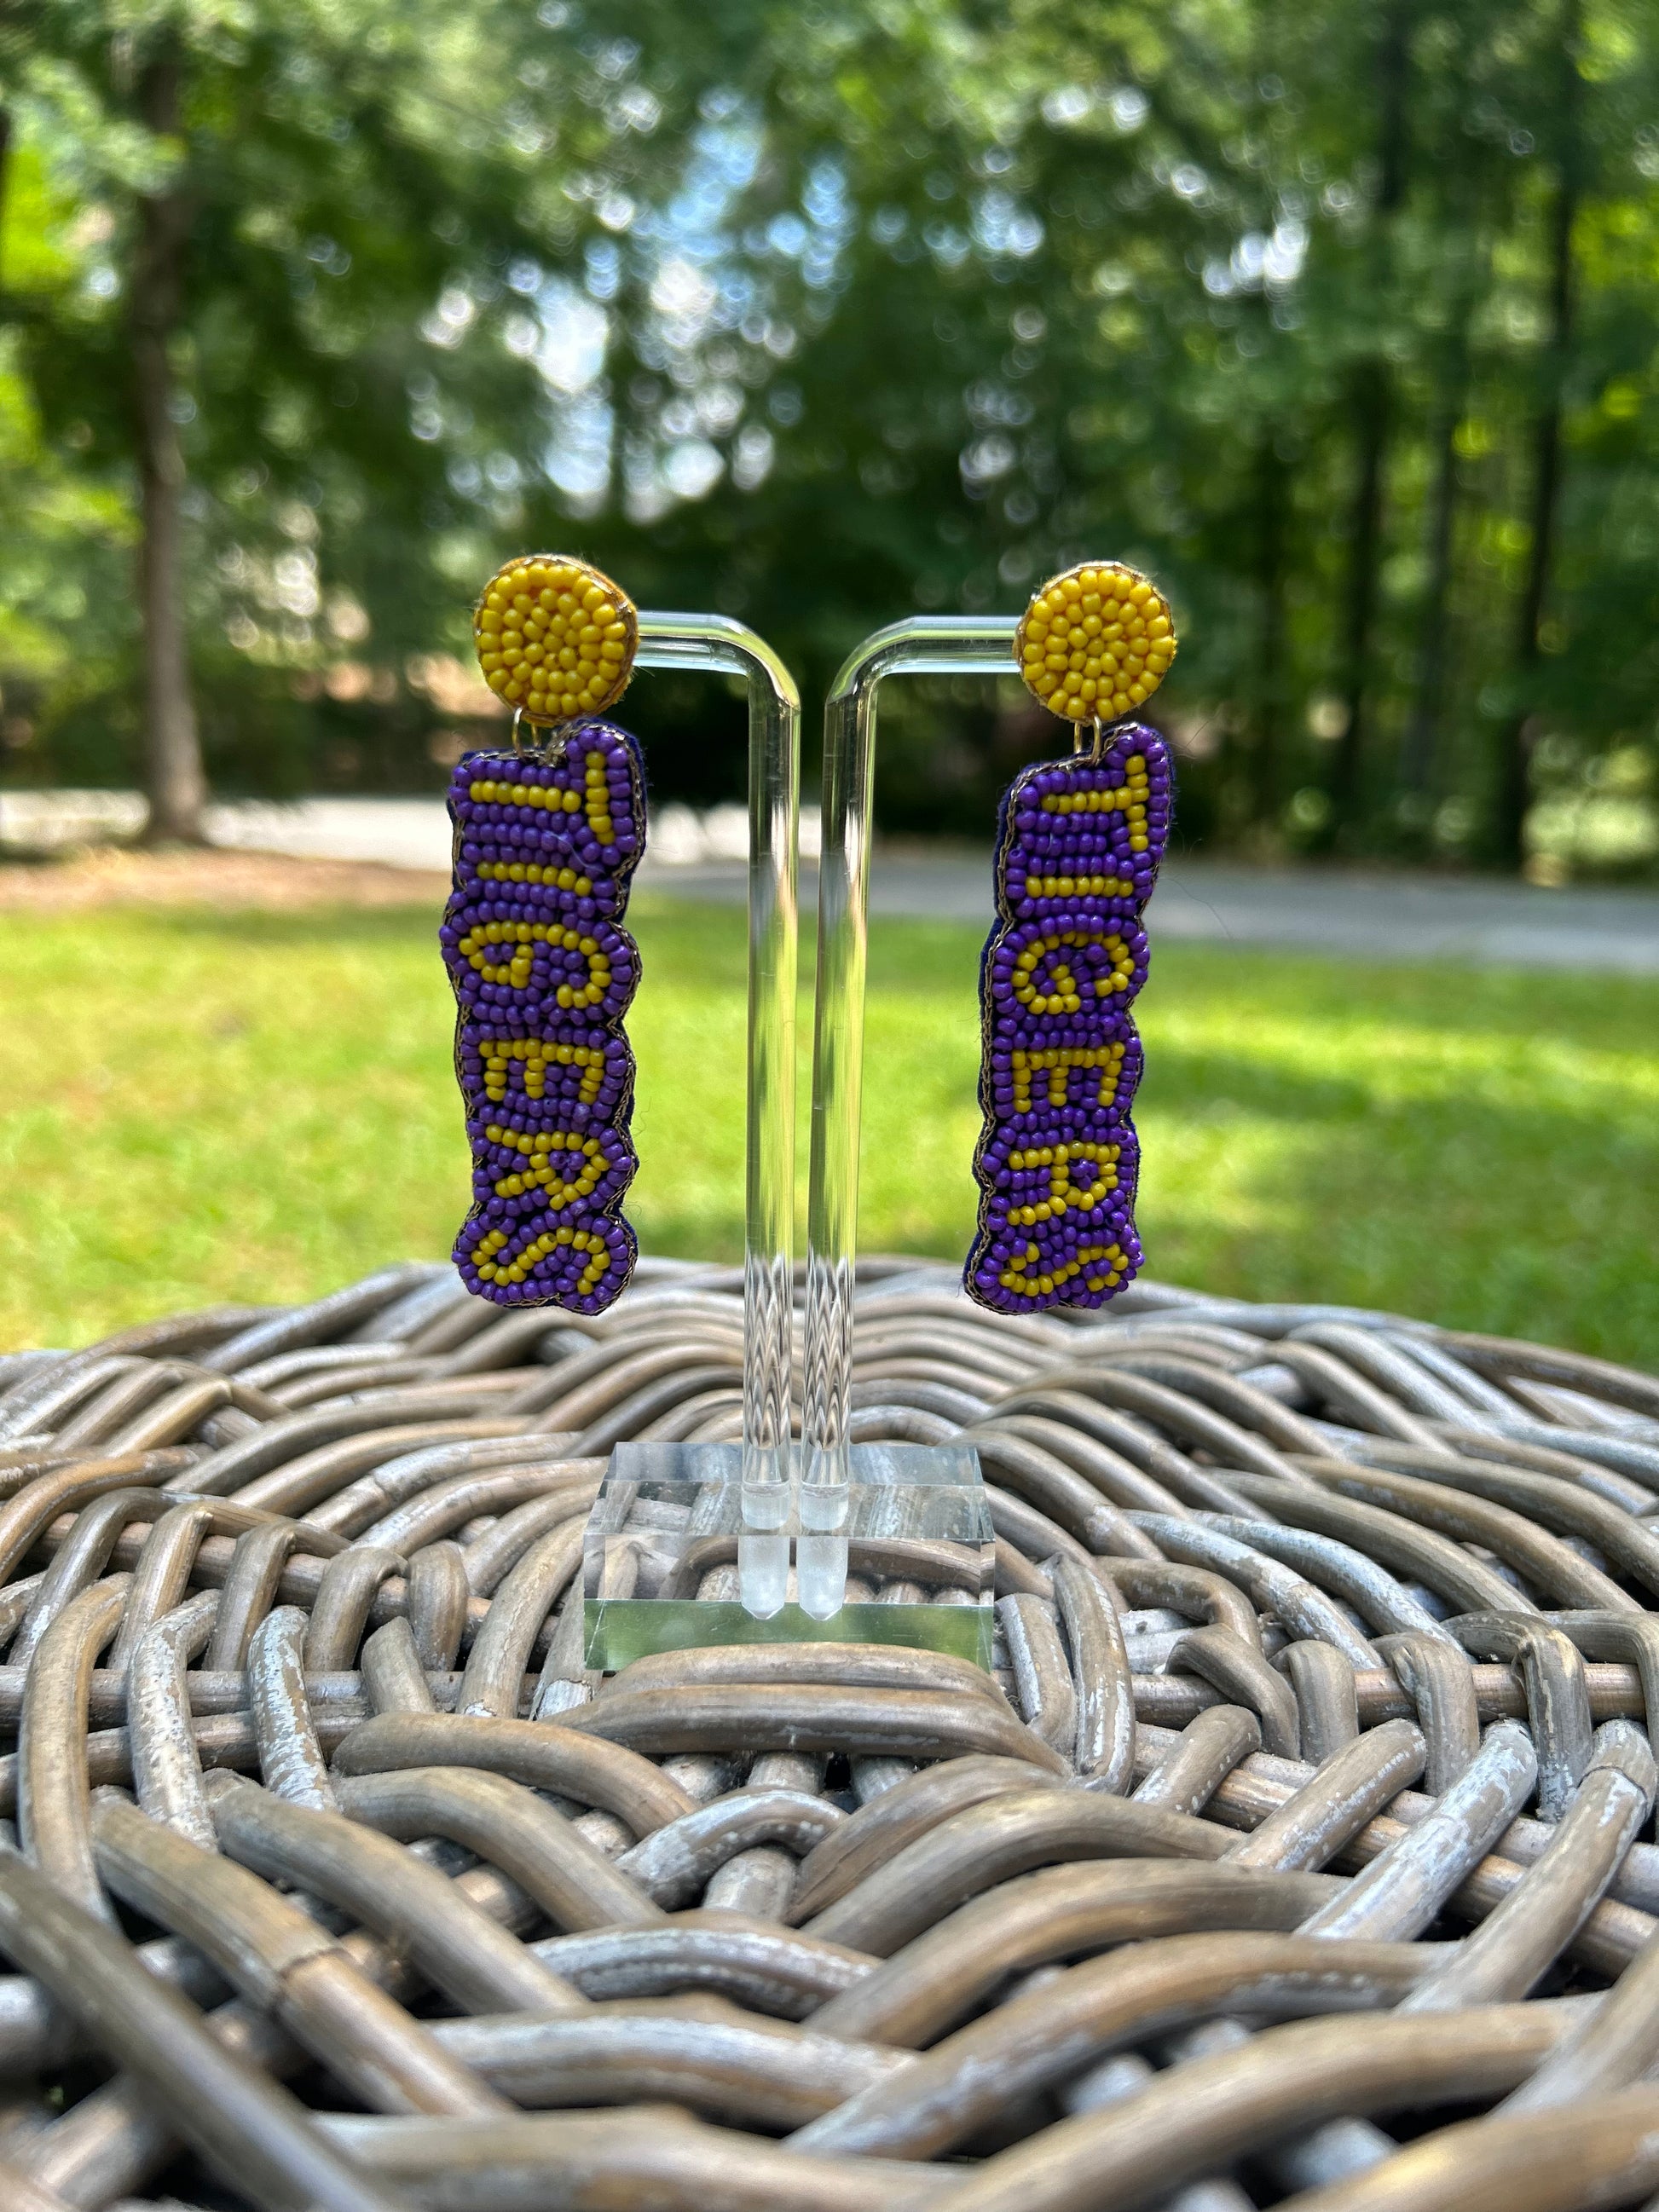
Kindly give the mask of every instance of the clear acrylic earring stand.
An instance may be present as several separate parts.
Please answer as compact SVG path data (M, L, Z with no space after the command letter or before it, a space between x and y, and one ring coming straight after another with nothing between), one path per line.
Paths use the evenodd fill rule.
M850 1443L850 1375L872 776L877 686L895 672L1012 675L1012 619L919 618L877 632L843 665L826 705L804 1425L798 1482L787 1481L790 1154L779 1103L792 1097L793 933L787 961L776 913L794 891L775 849L787 813L793 867L794 794L767 813L768 763L783 740L759 731L755 665L748 665L751 703L750 1188L744 1444L621 1444L591 1520L585 1581L588 1666L612 1669L650 1650L744 1641L828 1640L921 1645L990 1664L994 1546L975 1455L969 1448ZM639 665L733 666L699 656L717 644L708 618L641 617ZM736 1561L737 1592L726 1596L720 1571ZM791 1534L796 1553L793 1591L787 1577Z
M646 1650L731 1640L716 1615L765 1619L781 1612L787 1589L791 1513L791 1403L799 704L795 682L775 651L744 625L717 615L640 612L635 667L733 675L744 679L748 698L748 963L743 1425L741 1446L623 1445L617 1448L590 1519L584 1563L586 1653L589 1667L611 1669ZM693 1567L718 1555L735 1562L740 1601L729 1607L697 1605Z
M904 673L1016 677L1014 617L915 617L875 632L846 660L826 701L816 996L797 1577L799 1606L811 1618L828 1620L842 1611L852 1547L855 1572L860 1523L884 1509L866 1492L893 1480L890 1461L899 1454L908 1464L907 1480L939 1488L931 1510L990 1555L989 1526L975 1455L962 1449L854 1445L850 1439L852 1333L855 1277L869 869L878 686L887 677ZM988 1656L988 1576L981 1601Z

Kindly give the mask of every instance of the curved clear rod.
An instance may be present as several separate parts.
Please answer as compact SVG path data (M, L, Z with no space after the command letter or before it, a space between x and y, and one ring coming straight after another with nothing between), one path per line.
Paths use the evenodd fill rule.
M742 1528L739 1537L739 1595L749 1613L763 1619L779 1611L787 1596L790 1491L798 823L799 762L799 696L793 677L773 649L742 623L714 614L641 612L636 665L739 675L746 684L749 721L748 801L749 811L747 1060Z
M875 632L848 658L835 680L825 706L805 1338L805 1376L797 1571L799 1602L815 1618L827 1619L842 1607L846 1576L850 1375L856 1249L871 818L878 686L888 676L908 672L1016 676L1014 617L917 617Z

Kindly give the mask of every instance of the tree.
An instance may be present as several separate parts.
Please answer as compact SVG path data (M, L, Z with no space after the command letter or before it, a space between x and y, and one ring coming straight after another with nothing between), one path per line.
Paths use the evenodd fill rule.
M376 609L395 647L453 588L434 574L447 489L439 443L410 419L410 383L428 416L447 399L457 417L535 418L544 411L544 383L524 353L461 354L453 343L482 313L508 313L507 267L568 254L577 229L566 204L538 179L538 156L560 135L574 161L608 134L586 104L603 72L578 68L527 112L515 74L538 33L516 9L487 4L459 15L429 0L168 0L141 8L81 0L26 11L7 35L19 114L75 194L75 224L93 279L21 302L21 353L46 429L81 453L82 467L135 485L143 738L153 836L199 838L205 787L191 678L192 598L235 622L238 579L272 620L244 611L240 629L270 665L301 652L328 615L321 539L346 594L345 633L363 636L362 601L345 580L385 574Z
M4 218L0 452L26 520L0 548L15 611L0 621L0 672L58 766L112 776L137 752L138 634L114 573L141 528L177 585L149 629L187 640L204 752L216 780L295 789L321 777L421 781L453 711L421 672L465 647L465 603L498 557L523 544L574 544L656 604L713 604L754 623L817 693L851 643L904 608L1014 608L1037 577L1095 548L1139 560L1175 592L1184 645L1161 707L1182 750L1182 833L1190 840L1516 865L1550 800L1612 760L1636 793L1659 697L1659 400L1650 337L1659 225L1656 0L1188 0L1158 12L1106 0L1036 0L1009 17L944 0L704 11L623 0L592 29L572 2L400 0L63 0L0 25L21 178L45 251ZM889 823L984 834L1009 769L1053 736L1011 689L1000 709L918 686L886 718L878 802ZM659 791L706 800L730 793L742 737L708 690L655 682L637 694ZM53 548L78 529L86 605L74 611Z
M1382 317L1357 324L1363 335L1352 372L1352 411L1355 434L1354 477L1347 535L1347 565L1340 632L1342 726L1333 755L1331 821L1336 842L1352 846L1359 830L1377 585L1382 550L1385 479L1395 418L1393 383L1383 345L1389 322ZM1365 259L1373 299L1385 300L1393 283L1393 229L1407 197L1411 82L1410 48L1415 14L1411 0L1386 0L1378 11L1376 69L1378 118L1374 162L1376 179Z
M1562 422L1565 382L1571 368L1575 300L1574 234L1583 191L1582 110L1583 88L1580 70L1581 0L1563 0L1554 58L1557 90L1553 148L1554 169L1547 226L1547 329L1530 445L1531 491L1525 574L1516 611L1515 708L1500 728L1497 799L1491 833L1494 854L1502 864L1518 867L1524 858L1524 827L1529 799L1529 743L1546 601L1553 571L1560 495Z
M185 609L182 499L185 471L174 410L178 396L171 356L182 317L191 206L185 179L175 164L164 182L137 197L131 284L131 360L135 450L139 489L138 591L144 662L144 712L151 838L199 842L206 789L190 676ZM163 146L177 143L180 134L182 64L177 39L167 27L138 67L136 106L145 130Z

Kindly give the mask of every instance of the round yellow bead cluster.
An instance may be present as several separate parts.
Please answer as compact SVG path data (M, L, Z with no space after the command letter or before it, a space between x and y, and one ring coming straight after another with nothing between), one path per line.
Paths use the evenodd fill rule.
M603 710L620 697L629 678L638 641L636 611L618 587L595 568L567 556L520 556L492 576L474 612L474 634L482 671L491 690L532 720L555 723Z
M1076 721L1104 720L1126 714L1146 701L1162 680L1175 656L1176 643L1168 604L1154 586L1134 570L1115 564L1085 564L1054 580L1034 596L1016 634L1016 651L1022 675L1036 696L1055 714Z

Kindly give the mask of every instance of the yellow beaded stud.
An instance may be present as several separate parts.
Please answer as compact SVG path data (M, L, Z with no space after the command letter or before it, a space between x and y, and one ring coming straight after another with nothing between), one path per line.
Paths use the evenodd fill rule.
M1121 562L1091 562L1079 565L1046 583L1032 598L1016 634L1015 653L1022 678L1040 702L1055 714L1078 723L1104 722L1133 711L1145 702L1162 681L1176 654L1176 644L1168 602L1145 575Z
M505 564L489 581L474 611L474 635L481 667L489 687L529 722L552 725L604 711L619 699L629 683L639 643L635 606L612 580L590 564L563 555L526 555Z

